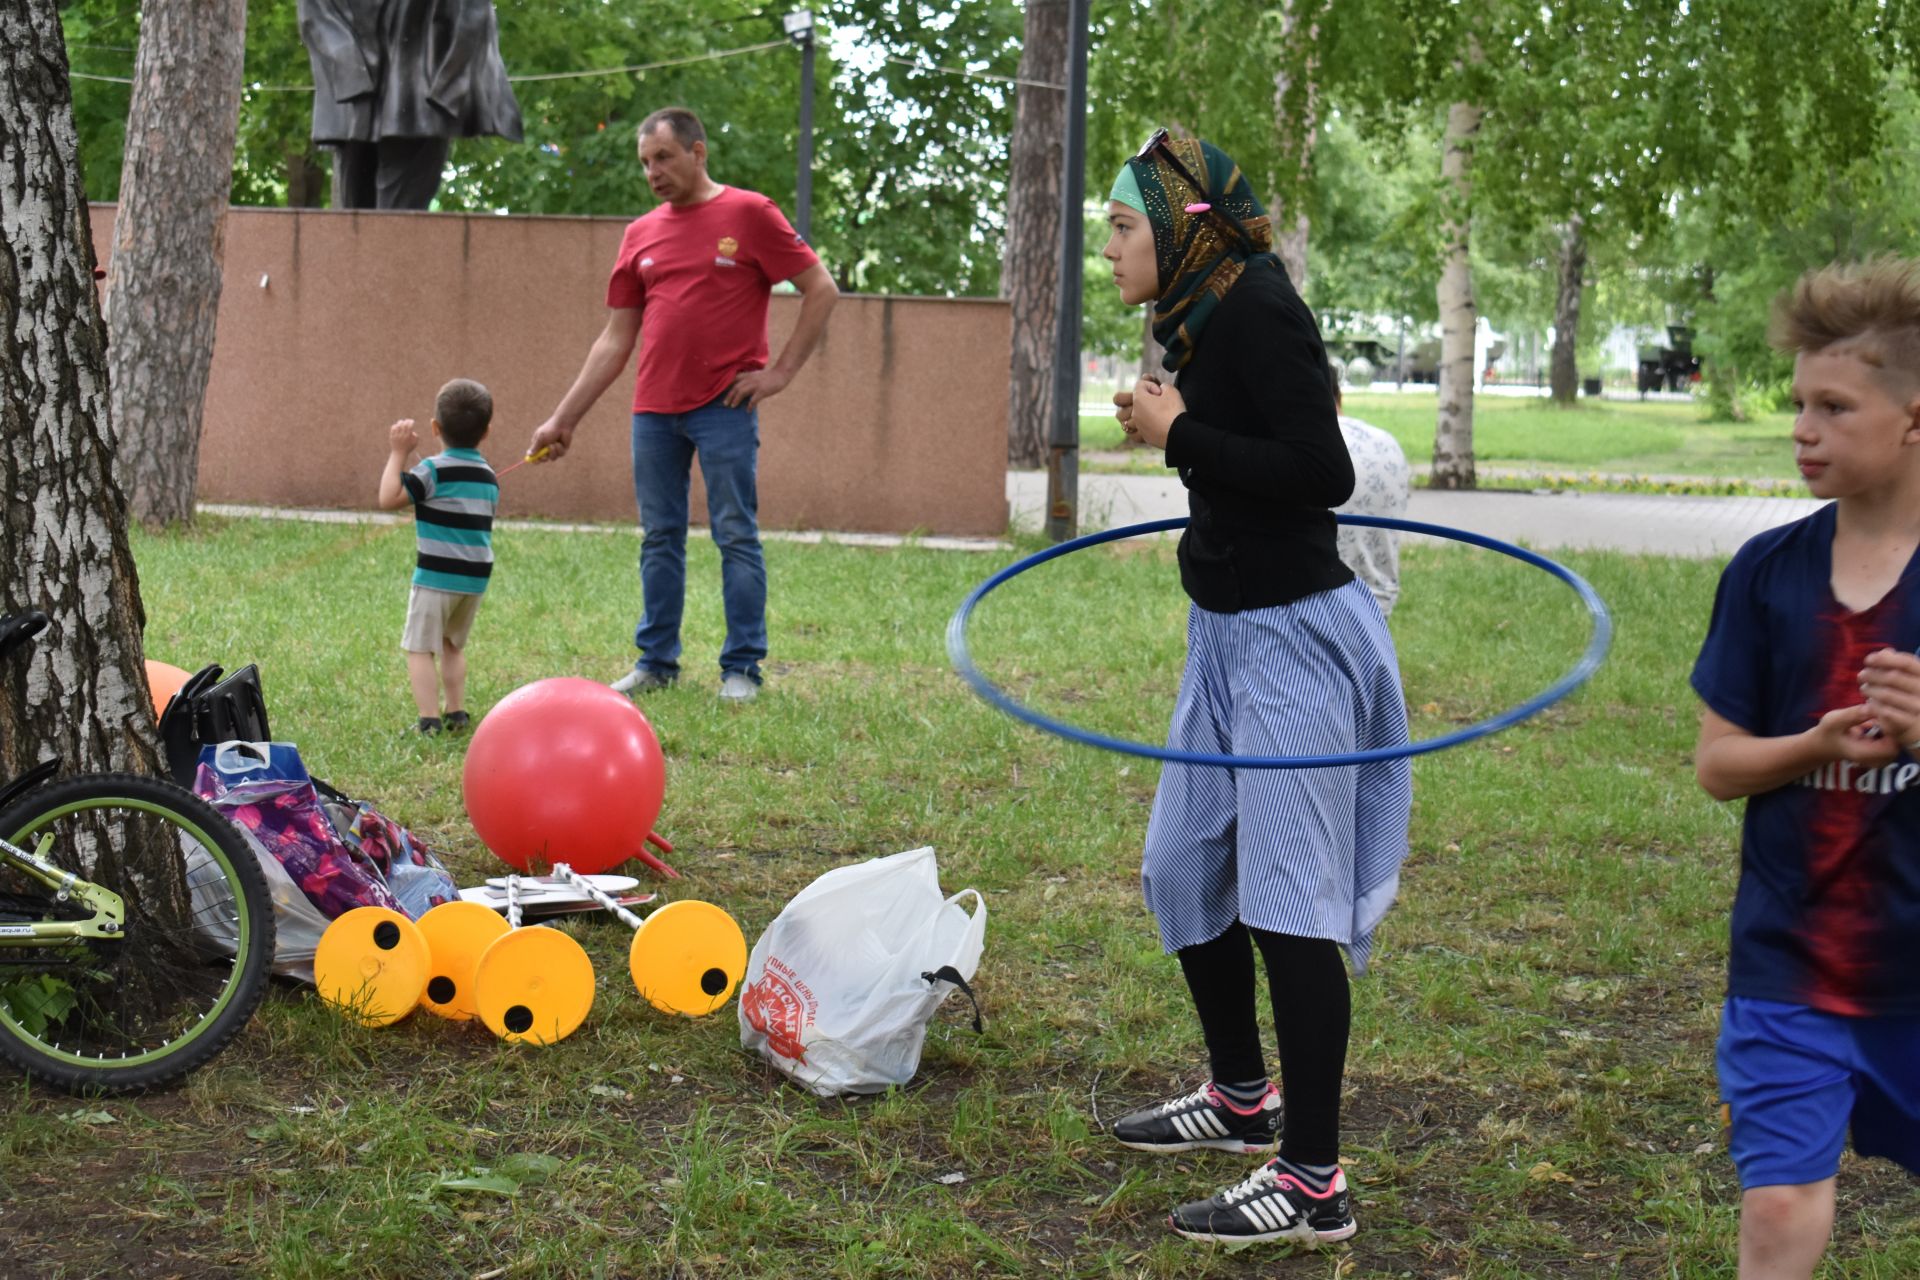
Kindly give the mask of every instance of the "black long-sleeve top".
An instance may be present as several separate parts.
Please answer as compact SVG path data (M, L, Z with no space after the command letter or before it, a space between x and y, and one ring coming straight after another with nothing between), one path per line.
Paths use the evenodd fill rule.
M1164 455L1188 489L1191 519L1178 548L1182 584L1193 602L1208 611L1228 613L1279 605L1350 582L1354 575L1337 557L1335 507L1349 499L1355 482L1351 461L1337 419L1325 350L1315 319L1276 260L1256 258L1217 305L1176 383L1187 405L1171 426Z

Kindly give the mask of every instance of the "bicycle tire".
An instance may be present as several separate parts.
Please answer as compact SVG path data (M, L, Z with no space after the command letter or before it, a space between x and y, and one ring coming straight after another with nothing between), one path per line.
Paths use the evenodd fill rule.
M50 831L55 839L43 857L121 896L127 907L122 936L75 945L0 949L0 1057L31 1077L69 1092L106 1093L145 1090L177 1080L220 1053L251 1019L265 993L274 940L273 906L265 878L241 832L206 801L165 780L129 774L87 774L38 786L0 812L0 836L31 852ZM0 893L0 906L9 920L75 918L83 913L0 862L0 890L26 886L26 892ZM154 853L183 859L187 902L149 902L129 848L137 840ZM53 999L30 1007L18 995L36 973L52 980Z

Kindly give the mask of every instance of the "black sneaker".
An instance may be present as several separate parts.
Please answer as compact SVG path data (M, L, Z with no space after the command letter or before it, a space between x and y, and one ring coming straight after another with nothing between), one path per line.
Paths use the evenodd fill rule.
M1327 1193L1313 1194L1291 1176L1277 1170L1277 1160L1262 1166L1244 1181L1208 1199L1179 1206L1170 1214L1170 1224L1177 1233L1189 1239L1229 1244L1287 1241L1310 1248L1348 1239L1358 1230L1344 1173L1337 1168Z
M1238 1113L1210 1082L1190 1094L1180 1096L1124 1116L1113 1125L1112 1134L1123 1145L1137 1150L1171 1152L1208 1148L1248 1155L1276 1149L1281 1119L1281 1101L1278 1089L1271 1085L1255 1112Z
M469 713L464 710L446 712L444 719L444 727L447 732L454 733L464 732L471 727L471 719Z
M440 718L422 716L418 721L414 729L415 733L425 736L436 736L442 732L443 726Z

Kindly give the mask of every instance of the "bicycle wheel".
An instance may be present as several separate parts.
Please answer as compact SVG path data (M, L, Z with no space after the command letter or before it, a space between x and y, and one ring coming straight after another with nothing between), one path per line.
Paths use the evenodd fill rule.
M204 800L155 777L96 773L65 779L33 790L0 813L0 838L121 897L126 915L119 936L50 945L0 946L0 1056L34 1077L69 1091L121 1091L154 1087L190 1072L222 1050L248 1021L264 994L275 934L269 891L256 859L238 830ZM88 919L93 913L70 894L63 898L12 864L0 860L0 925Z

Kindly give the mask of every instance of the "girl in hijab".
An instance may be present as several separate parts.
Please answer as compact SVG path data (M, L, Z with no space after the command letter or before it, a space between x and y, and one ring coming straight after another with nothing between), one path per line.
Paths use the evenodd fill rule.
M1370 592L1337 557L1335 508L1355 485L1317 324L1270 248L1269 220L1237 165L1213 145L1160 132L1120 171L1109 200L1110 239L1103 251L1124 303L1150 303L1171 386L1149 377L1114 398L1126 433L1163 452L1188 489L1191 518L1177 550L1182 584L1189 596L1188 655L1168 738L1172 749L1240 755L1318 755L1398 746L1408 738L1394 645ZM1407 844L1412 769L1405 758L1337 769L1244 769L1168 764L1156 792L1143 855L1143 888L1166 950L1180 959L1207 1046L1212 1078L1196 1090L1126 1116L1112 1130L1127 1147L1167 1153L1203 1148L1278 1154L1234 1187L1172 1211L1171 1226L1186 1238L1234 1243L1285 1240L1310 1246L1349 1238L1357 1228L1339 1157L1340 1096L1351 1019L1347 966L1364 973L1375 929L1393 899ZM1279 1087L1270 1082L1256 1019L1255 946L1264 958L1278 1039Z

